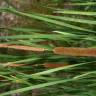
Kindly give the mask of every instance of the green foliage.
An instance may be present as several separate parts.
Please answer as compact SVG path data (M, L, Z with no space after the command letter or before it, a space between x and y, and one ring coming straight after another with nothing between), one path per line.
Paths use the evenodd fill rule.
M92 47L96 48L96 27L95 29L96 23L96 10L93 8L96 8L96 2L91 0L81 1L83 0L69 0L70 6L67 8L63 8L59 5L66 4L65 0L52 0L54 1L50 3L53 4L57 3L58 5L55 7L50 7L46 6L46 10L51 10L52 14L46 14L48 13L43 14L39 12L23 12L12 7L13 6L5 7L0 7L0 12L10 13L15 15L21 18L26 18L26 22L29 21L35 22L34 24L28 27L23 26L23 24L21 28L17 23L17 26L12 26L8 27L4 26L0 26L0 31L1 29L7 33L8 31L8 36L0 36L0 43L3 44L12 44L23 45L42 48L47 48L47 51L42 53L26 52L18 52L17 50L7 49L5 53L5 49L2 49L2 53L0 50L0 91L2 91L4 87L4 91L0 93L0 96L11 96L9 95L18 93L24 96L24 94L27 96L31 96L31 90L36 89L42 90L45 91L38 96L42 96L48 95L53 96L76 96L95 96L96 84L96 58L90 57L75 57L65 56L53 54L52 49L59 46L70 47L86 47L90 48ZM50 69L43 66L44 63L55 63L62 64L68 63L68 66ZM7 66L11 64L26 64L26 66L13 67ZM13 90L12 87L15 83L18 87L15 86ZM36 22L36 27L32 27ZM43 28L39 28L42 24ZM43 42L47 42L47 44L41 43ZM40 7L45 8L43 5ZM71 10L70 8L71 5Z

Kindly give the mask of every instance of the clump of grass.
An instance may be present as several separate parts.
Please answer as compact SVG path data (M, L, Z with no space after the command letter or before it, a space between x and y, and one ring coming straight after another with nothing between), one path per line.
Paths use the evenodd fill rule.
M55 7L49 7L50 3L47 7L46 5L47 10L51 10L50 14L45 14L34 12L29 13L27 12L22 12L11 6L4 8L0 7L0 13L5 12L13 14L19 17L23 17L26 18L26 22L28 21L27 20L39 22L39 26L43 25L43 27L41 28L37 26L36 28L19 27L19 24L18 26L10 27L4 27L0 26L0 29L5 30L9 33L8 36L0 36L1 49L0 56L0 96L6 96L14 94L24 95L27 96L31 96L32 92L32 90L39 90L44 93L40 93L41 96L45 95L60 96L66 95L73 96L73 95L80 96L87 96L87 95L91 96L95 96L96 84L96 67L95 69L96 63L96 52L94 53L96 42L96 37L95 36L96 32L95 28L96 22L95 18L96 14L96 10L92 9L92 8L96 7L95 2L92 2L87 0L88 2L80 0L77 2L73 0L70 0L70 2L65 4L70 4L67 6L71 6L71 9L65 8L64 10L60 4L64 1L60 2L60 0L57 0L53 3L51 2ZM67 64L66 66L60 65L58 64ZM44 4L40 7L45 8ZM68 48L68 50L64 51L65 49L63 48ZM51 65L56 63L56 66ZM64 54L67 52L68 53L69 50L69 54ZM53 51L54 47L55 49L53 53ZM38 92L39 91L35 91L35 93ZM57 5L58 9L56 9ZM61 49L57 48L62 48L62 51ZM91 54L95 54L94 56ZM6 48L6 53L5 51ZM19 51L17 50L20 49ZM54 53L59 53L57 54ZM43 64L48 64L46 65Z

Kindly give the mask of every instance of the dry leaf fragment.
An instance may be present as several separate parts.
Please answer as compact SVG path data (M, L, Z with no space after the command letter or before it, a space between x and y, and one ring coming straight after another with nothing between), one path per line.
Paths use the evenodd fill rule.
M29 51L42 52L46 50L47 49L42 48L38 48L29 46L15 45L2 44L0 44L0 48L7 48L14 49L18 50Z
M52 51L56 54L64 55L73 56L91 56L96 57L96 48L82 48L68 47L57 47Z
M61 64L49 63L45 63L44 66L46 68L56 68L64 66L68 66L70 64L64 63L66 64Z
M6 66L10 67L17 67L26 66L26 64L10 64Z

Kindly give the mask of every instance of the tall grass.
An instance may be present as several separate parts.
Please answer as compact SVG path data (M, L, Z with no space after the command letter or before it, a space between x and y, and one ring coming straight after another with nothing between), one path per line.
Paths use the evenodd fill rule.
M96 57L87 56L85 57L81 55L82 56L78 56L58 55L54 53L53 54L53 49L59 47L67 47L74 48L72 47L87 48L95 48L96 46L96 35L95 37L96 31L95 27L96 23L96 10L93 8L96 8L96 1L92 2L92 0L88 1L88 0L84 1L80 0L78 2L73 0L70 0L69 4L69 8L72 7L71 9L61 8L63 7L59 5L66 4L68 3L60 2L60 0L54 0L54 3L51 2L53 5L58 4L58 8L54 7L49 7L50 4L46 7L42 5L41 7L43 8L47 8L47 10L51 10L50 14L45 14L34 12L22 12L18 10L12 6L6 7L0 7L0 13L4 12L13 14L19 17L26 18L26 22L30 20L31 21L39 22L37 26L37 27L33 28L32 26L30 27L25 27L14 26L10 27L4 26L0 26L1 31L2 30L6 30L7 33L8 31L8 36L0 36L0 43L3 44L15 45L20 46L20 45L33 47L36 48L42 48L46 49L46 51L40 52L34 52L18 50L14 50L7 47L8 48L2 48L2 53L0 50L0 92L1 90L0 96L9 96L13 94L14 95L18 94L22 96L35 96L31 94L36 89L42 92L38 95L42 96L48 95L53 96L87 96L95 96L96 84ZM46 64L64 64L64 66L55 68L47 67L46 68ZM42 28L38 27L38 26L43 26Z

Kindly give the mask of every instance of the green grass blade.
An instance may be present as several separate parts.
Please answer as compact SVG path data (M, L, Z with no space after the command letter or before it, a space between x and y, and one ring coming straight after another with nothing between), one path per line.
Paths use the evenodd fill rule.
M81 15L92 16L96 16L96 12L91 12L87 11L89 12L84 11L86 12L82 11L70 10L58 9L58 10L54 12L58 13L67 14L73 15L71 14L76 15Z
M20 93L18 92L22 93L21 92L29 91L29 90L41 88L46 87L57 84L64 83L68 82L73 80L74 79L70 79L66 80L62 80L51 82L40 84L32 86L19 89L15 90L14 90L0 94L0 96L5 96L10 95L16 93Z
M83 28L82 28L78 26L72 25L61 21L55 20L48 18L43 17L35 14L33 13L31 14L20 12L14 9L9 8L8 10L8 8L5 10L3 11L7 11L17 15L26 17L39 20L50 23L57 25L66 27L74 29L83 31L96 33L95 31L90 30ZM2 7L1 10L2 12Z
M64 70L68 69L79 66L91 63L95 63L96 61L92 61L94 62L88 62L77 64L75 64L67 66L56 68L45 71L41 72L39 72L31 75L43 75L50 74L54 72L61 71L59 70Z

